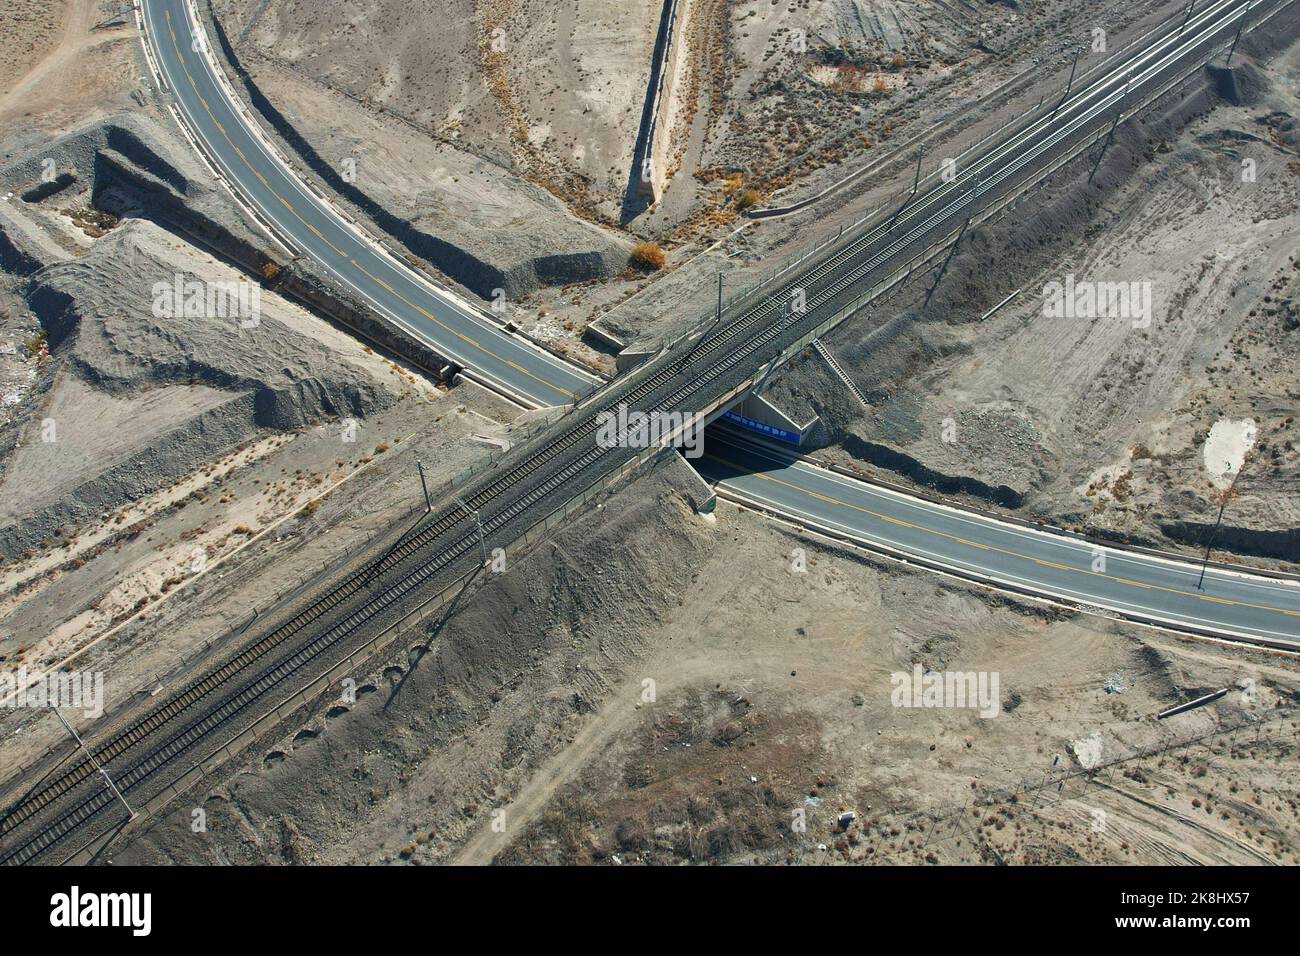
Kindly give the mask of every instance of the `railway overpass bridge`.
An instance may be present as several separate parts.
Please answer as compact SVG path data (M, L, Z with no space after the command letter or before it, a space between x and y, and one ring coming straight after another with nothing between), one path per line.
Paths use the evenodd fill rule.
M566 414L531 440L517 447L398 537L380 556L365 560L303 601L269 614L238 654L166 699L124 717L92 743L91 754L76 754L9 799L0 819L0 862L19 863L77 858L122 825L120 804L100 778L101 767L137 806L160 806L195 782L236 742L278 716L302 688L338 674L381 633L388 633L444 599L480 568L484 535L497 544L530 539L657 453L625 430L600 441L601 424L619 411L714 420L758 387L770 372L836 324L893 288L1080 151L1107 139L1120 122L1222 53L1247 21L1257 28L1291 0L1209 0L1182 23L1171 23L1050 109L1031 117L972 159L952 177L912 196L899 208L830 239L804 260L777 271L768 281L639 367L571 404ZM1069 572L1067 555L1052 544L986 540L1005 529L939 527L941 533L900 535L918 522L916 508L949 520L934 503L904 503L905 513L845 499L843 489L812 489L807 500L838 499L841 512L817 514L793 497L772 507L802 508L818 521L847 525L867 519L901 530L889 546L918 556L942 549L941 559L991 577L1008 579L1032 568L1047 593L1076 593L1083 578ZM1300 605L1292 605L1295 589L1213 580L1236 591L1216 601L1171 594L1186 582L1146 579L1126 568L1125 583L1096 578L1095 586L1198 602L1193 610L1212 625L1237 627L1254 613L1272 615L1265 626L1293 643L1300 635ZM317 252L346 281L357 283L385 315L412 322L404 309L429 293L375 274L356 250L304 211L292 216L270 193L262 198L268 209L280 208L279 227L329 239ZM143 0L155 48L173 44L182 83L201 89L174 15L182 0ZM432 318L418 330L445 347L461 348L480 331L422 305ZM466 355L472 373L487 377L516 375L504 341L493 338L489 357ZM535 364L513 380L553 396L557 387L576 398L584 389L547 380L552 371ZM270 165L239 146L253 170L271 182ZM770 465L759 462L750 470L770 474Z

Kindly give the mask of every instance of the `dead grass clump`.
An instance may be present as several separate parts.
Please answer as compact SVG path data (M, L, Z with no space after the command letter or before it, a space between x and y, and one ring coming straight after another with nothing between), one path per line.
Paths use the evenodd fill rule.
M630 257L631 264L648 271L658 271L666 266L666 254L660 245L654 242L642 242L635 246L631 252Z

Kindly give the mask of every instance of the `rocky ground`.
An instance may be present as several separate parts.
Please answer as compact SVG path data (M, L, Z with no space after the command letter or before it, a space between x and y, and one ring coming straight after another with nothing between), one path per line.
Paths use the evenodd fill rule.
M949 583L789 531L725 504L713 519L695 515L686 503L698 480L672 459L487 582L446 619L359 675L356 705L322 699L310 717L224 768L181 806L111 854L116 863L310 862L437 863L906 862L1295 863L1297 852L1297 719L1271 716L1279 701L1293 707L1300 677L1291 658L1182 640L1089 616L1066 614ZM998 673L998 714L894 707L893 677L917 666ZM1212 707L1158 725L1155 711L1222 685L1234 692ZM1182 742L1244 722L1247 728L1181 747ZM807 574L791 573L791 551L806 551ZM194 808L206 810L207 832L191 830ZM1116 762L1085 785L1082 769Z
M989 594L821 541L724 504L715 517L693 512L699 479L673 456L480 584L450 615L365 667L356 701L320 700L112 851L117 862L1296 862L1296 717L1299 674L1291 657L1191 640ZM126 5L75 1L5 9L0 121L0 668L76 666L106 673L109 712L175 686L243 640L240 623L422 509L417 460L435 488L518 438L528 416L470 385L452 390L294 302L261 270L281 252L217 186L154 94ZM607 4L465 3L451 16L385 0L341 16L335 4L213 1L237 87L283 149L347 209L469 295L508 286L513 316L538 337L593 358L592 322L615 340L656 342L710 310L720 268L731 293L910 183L915 137L936 129L929 155L956 154L1063 82L1068 52L1045 35L1083 35L1099 13L1063 3L975 4L832 0L689 4L689 64L674 183L661 206L627 225L616 220L643 77L621 65L645 52L654 16L613 16ZM1239 100L1200 87L1123 131L1091 189L1070 169L1029 200L1022 229L994 221L973 235L926 307L920 282L826 338L870 400L864 409L812 354L771 382L768 395L796 415L819 413L818 455L976 503L1175 549L1196 542L1231 486L1221 545L1252 561L1296 560L1295 428L1297 51L1250 40ZM1066 274L1150 281L1155 297L1150 326L1072 322L1044 315L1039 289ZM997 716L893 706L893 677L918 665L998 675ZM257 322L158 313L155 285L180 278L259 288ZM66 735L47 712L0 712L0 785L12 785ZM747 189L769 204L814 196L848 171L879 167L801 213L753 225L738 216ZM1106 13L1113 41L1123 43L1170 10L1133 3ZM644 236L668 248L670 269L656 277L625 271L627 249ZM1157 724L1159 709L1224 686L1232 692L1211 707ZM440 241L466 250L472 269L441 268ZM557 109L565 87L581 90L585 113ZM1018 285L1022 295L983 323L977 317ZM808 553L808 574L790 573L794 549ZM338 179L345 158L358 159L355 182ZM194 806L207 810L207 832L193 832ZM482 47L501 25L506 50Z
M520 310L520 301L542 287L602 280L626 270L631 242L622 234L576 214L542 181L522 175L486 145L459 141L354 91L346 82L347 67L367 45L351 43L345 52L334 50L333 61L345 76L319 76L254 41L275 17L274 8L263 5L254 25L242 21L243 6L215 4L207 22L237 94L301 175L317 183L335 202L403 258L458 294L490 304L554 351L609 372L613 363L581 341L586 326L570 317L559 323L538 322ZM439 35L433 47L454 42L456 34L435 26L439 18L420 18ZM316 36L321 44L309 59L314 63L332 42ZM295 50L299 41L275 41L274 50ZM291 22L310 27L316 19L296 13ZM359 28L365 31L385 22L381 17Z
M259 268L283 254L217 185L165 114L148 108L96 117L144 69L137 41L113 48L128 55L91 95L80 82L50 89L6 139L0 170L0 384L3 396L0 430L0 665L8 672L64 667L98 668L106 673L111 709L188 672L198 655L221 653L231 637L229 626L355 549L421 502L415 456L419 452L431 482L444 482L506 443L519 410L472 386L451 395L426 374L285 297ZM62 740L62 729L29 713L5 711L5 778ZM229 298L188 312L174 294L179 284L228 290ZM81 109L93 118L62 131L58 117ZM368 496L375 511L356 506Z
M557 4L509 0L458 0L449 4L381 2L343 18L329 2L268 3L220 0L212 5L238 53L281 67L320 88L336 91L351 103L340 103L343 109L364 107L455 145L461 150L539 182L588 215L612 220L620 203L647 85L660 8L656 2L611 6L598 0L572 0ZM279 80L268 74L265 79L279 91Z
M819 16L829 4L761 6L747 25L759 20L774 37L767 81L725 100L729 112L744 114L731 123L731 138L710 140L720 152L688 185L678 176L662 206L678 203L698 213L670 227L668 219L656 227L668 252L668 272L631 281L539 291L529 302L552 318L571 318L627 344L668 340L692 328L714 309L718 272L724 273L726 297L746 292L771 273L773 263L787 263L868 215L900 201L913 183L918 149L925 146L924 174L933 179L945 157L957 157L1036 108L1044 98L1059 94L1069 77L1074 37L1086 37L1098 23L1106 24L1107 54L1083 53L1079 68L1081 76L1172 14L1164 4L1131 5L1121 9L1042 8L1026 5L1017 13L995 5L980 8L985 28L1005 14L1018 26L995 56L972 34L973 52L953 67L936 66L929 80L902 67L883 69L882 76L911 76L907 84L886 92L815 83L807 74L821 58L841 59L846 70L856 69L840 48L814 32L807 53L788 47L803 18ZM777 218L750 219L738 208L752 200L760 208L795 209ZM925 46L947 31L911 32L907 42ZM850 34L874 18L854 15L839 20ZM770 119L752 129L743 118L755 110ZM939 16L944 7L920 5L910 9ZM892 64L895 54L874 54L879 62ZM775 152L777 161L754 158Z
M670 187L659 205L627 219L630 170L660 4L646 3L617 13L585 0L549 5L495 0L462 4L450 30L420 5L379 3L364 16L337 17L326 4L215 0L204 8L236 84L291 157L349 208L467 294L485 296L502 287L511 300L512 318L530 332L590 361L637 339L672 336L707 312L715 271L726 269L736 290L754 283L767 261L800 253L823 228L854 220L897 190L912 169L914 144L939 132L953 155L1062 86L1070 67L1070 36L1086 37L1102 22L1112 51L1172 13L1169 5L1156 2L1085 10L1052 0L1012 5L809 0L785 4L694 0L681 6L682 80L673 90ZM816 194L867 165L874 169L801 222L753 224L741 214L752 204L784 204ZM625 268L633 240L653 240L668 252L668 280ZM512 226L528 222L530 246L511 241ZM344 181L340 170L355 161L356 179ZM583 334L593 322L610 337Z
M141 106L148 83L137 50L131 4L118 0L13 0L0 11L0 125L6 133L0 143L0 154L27 147L91 119L103 117L129 104Z
M336 420L287 431L264 430L226 454L212 456L201 470L104 516L78 525L65 544L4 566L0 617L4 622L3 666L11 672L25 665L33 672L61 664L105 672L107 705L114 709L156 689L188 679L200 663L230 652L254 609L267 609L285 592L362 551L374 537L424 506L416 461L423 464L431 491L512 440L514 408L486 394L450 396L425 388L413 388L380 414L350 422ZM62 728L47 715L4 711L6 777L64 740ZM80 727L93 734L94 720Z
M842 462L883 468L896 477L1077 529L1165 547L1202 546L1232 476L1239 473L1217 546L1256 558L1300 561L1296 434L1297 394L1289 358L1300 343L1297 310L1300 162L1295 143L1298 47L1264 51L1243 75L1250 94L1239 106L1208 92L1180 95L1127 129L1091 186L1086 159L998 221L977 230L925 305L933 273L879 308L871 308L824 339L869 399L864 409L813 352L771 384L768 395L801 418L821 414L823 453ZM1151 292L1151 318L1060 318L1044 306L1049 283L1137 281ZM1226 455L1206 440L1215 428L1251 430L1253 443ZM979 317L1018 288L1021 294L990 318Z

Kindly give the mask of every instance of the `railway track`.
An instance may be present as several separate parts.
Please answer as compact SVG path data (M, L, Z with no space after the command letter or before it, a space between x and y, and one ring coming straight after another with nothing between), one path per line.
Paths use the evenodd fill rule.
M702 411L805 331L827 320L865 284L951 231L951 224L969 221L1008 193L1024 186L1063 150L1094 138L1128 102L1134 107L1190 62L1199 62L1242 17L1279 9L1291 0L1275 3L1216 0L1197 13L1178 31L1168 32L1022 130L986 150L952 178L911 199L886 220L832 245L821 259L788 280L759 290L732 310L736 317L692 342L684 342L625 379L610 383L586 412L582 408L521 450L519 460L480 480L462 497L469 510L482 512L484 533L506 535L556 496L576 497L633 455L628 449L596 447L597 411L623 404L633 409ZM477 553L478 527L455 501L424 520L376 560L352 572L232 657L94 748L95 761L109 770L122 793L142 792L205 741L231 729L278 688L294 685L367 629ZM35 861L93 821L100 821L117 800L102 784L94 762L81 753L67 767L24 794L0 816L0 862L11 864ZM802 292L807 309L796 313L788 306L796 291Z

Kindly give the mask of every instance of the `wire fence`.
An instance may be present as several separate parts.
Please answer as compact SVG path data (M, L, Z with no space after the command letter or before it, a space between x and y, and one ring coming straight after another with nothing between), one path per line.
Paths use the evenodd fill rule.
M1041 777L1025 778L1018 787L987 790L958 807L877 817L863 821L858 840L871 855L907 847L923 850L976 834L990 813L1013 807L1035 813L1084 800L1092 792L1115 787L1116 777L1143 761L1162 758L1170 754L1187 755L1202 747L1215 756L1234 757L1240 749L1295 745L1300 739L1299 709L1286 703L1261 714L1249 714L1228 725L1221 724L1206 732L1166 737L1159 744L1138 748L1088 768L1075 765L1047 769ZM1221 752L1213 748L1223 744Z
M943 173L936 168L918 179L916 187L902 187L879 207L813 243L811 247L761 273L753 283L734 292L725 299L720 310L720 316L736 315L736 309L760 302L759 293L833 245L856 241L861 228L902 201L906 206L921 186ZM1037 106L1026 112L1012 116L954 157L954 162L986 145L1013 127L1019 135L1055 115L1071 89L1076 88L1105 67L1110 67L1139 46L1142 41L1184 15L1180 12L1130 42L1075 78L1062 89L1061 101L1057 101L1056 94L1042 96ZM1133 98L1134 106L1122 103L1117 115L1120 122L1128 119L1167 93L1231 46L1232 41L1212 38L1206 41L1190 69L1176 71L1172 80L1156 84L1156 88ZM1092 147L1107 134L1104 129L1065 151L1065 158L1034 177L1038 180L1046 179L1064 164ZM669 344L668 351L683 339L702 334L719 316L714 316L686 330ZM1007 201L998 201L975 217L972 225L978 224L1007 205ZM1252 24L1244 32L1253 32L1279 11L1280 6L1262 20Z
M434 614L453 604L457 595L485 571L481 565L455 578L383 629L303 687L285 697L204 756L139 807L133 825L156 814L242 752L246 748L290 719L295 712L319 699L332 686L341 685L344 679L356 675L402 639L425 638L425 622ZM653 447L638 454L612 473L607 474L533 524L513 540L512 548L517 557L530 551L575 512L587 508L596 498L606 496L653 459L675 454L674 449ZM95 854L105 838L99 838L74 852L67 862L85 861ZM58 751L65 751L64 760L78 749L73 747L52 747L28 768L50 759ZM447 484L452 487L469 480L463 474ZM391 527L372 536L371 541L392 533ZM248 623L258 618L255 612Z

